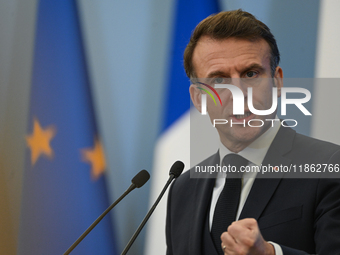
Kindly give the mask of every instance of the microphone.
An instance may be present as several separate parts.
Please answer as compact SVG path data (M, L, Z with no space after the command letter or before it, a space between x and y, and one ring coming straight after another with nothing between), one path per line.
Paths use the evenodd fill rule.
M121 255L125 255L128 251L137 237L148 220L158 204L168 187L173 180L173 179L179 177L182 172L184 168L184 163L180 161L176 161L172 166L169 172L169 178L163 189L155 202L147 214L130 240L121 254Z
M128 194L133 190L136 188L140 188L141 187L148 181L150 177L149 173L145 170L141 170L138 174L135 175L131 181L132 183L126 191L97 218L90 226L69 248L64 254L64 255L68 255L87 235L106 215L110 210L114 207Z

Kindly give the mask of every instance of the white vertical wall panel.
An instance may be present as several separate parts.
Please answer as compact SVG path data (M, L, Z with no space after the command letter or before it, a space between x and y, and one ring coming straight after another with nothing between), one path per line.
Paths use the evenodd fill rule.
M320 139L329 141L340 145L340 133L339 135L340 119L338 116L338 112L340 108L340 102L339 98L340 92L340 49L339 45L340 39L340 28L339 30L340 18L339 12L340 8L340 1L336 0L324 0L320 2L320 13L318 37L317 45L316 68L315 72L318 79L314 88L314 99L312 125L312 136Z

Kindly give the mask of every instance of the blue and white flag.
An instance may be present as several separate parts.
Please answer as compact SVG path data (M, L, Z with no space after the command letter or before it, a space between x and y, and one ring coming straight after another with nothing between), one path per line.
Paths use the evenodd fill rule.
M189 88L190 82L184 71L183 62L183 55L185 48L189 41L191 33L199 22L210 15L218 12L218 1L214 0L177 0L173 21L174 25L170 58L167 87L165 90L165 104L163 118L163 127L156 146L154 158L153 174L150 201L151 204L155 201L163 186L167 181L169 169L175 161L180 160L184 162L187 170L190 164L190 119L189 115L190 101ZM152 255L165 254L166 247L165 238L166 198L167 194L165 194L165 198L161 201L149 222L147 233L146 248L145 254Z

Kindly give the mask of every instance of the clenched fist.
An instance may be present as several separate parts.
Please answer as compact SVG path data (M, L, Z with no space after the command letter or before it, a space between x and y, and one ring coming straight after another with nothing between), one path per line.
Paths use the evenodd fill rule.
M221 235L222 247L225 255L275 255L275 251L273 245L265 241L262 236L260 231L256 219L248 218L233 222L228 228L227 232L225 232Z

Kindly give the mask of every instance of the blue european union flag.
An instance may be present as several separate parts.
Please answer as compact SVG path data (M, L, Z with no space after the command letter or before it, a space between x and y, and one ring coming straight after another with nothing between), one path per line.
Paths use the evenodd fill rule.
M105 183L104 172L106 167L103 146L97 132L82 42L76 5L74 1L68 0L52 1L40 0L38 8L31 93L31 101L27 137L26 165L24 176L21 217L18 250L18 254L33 255L40 255L63 254L97 217L109 206ZM116 254L116 243L110 215L107 215L79 245L71 254Z

